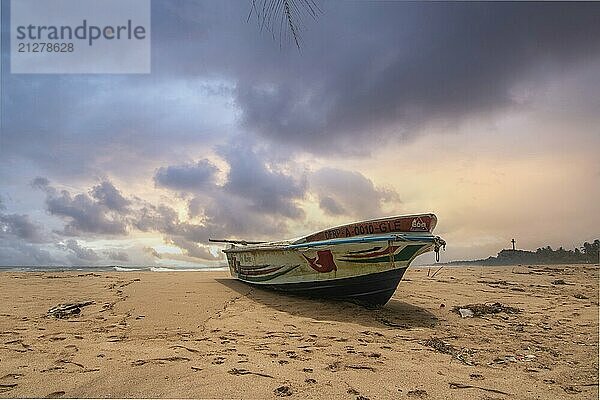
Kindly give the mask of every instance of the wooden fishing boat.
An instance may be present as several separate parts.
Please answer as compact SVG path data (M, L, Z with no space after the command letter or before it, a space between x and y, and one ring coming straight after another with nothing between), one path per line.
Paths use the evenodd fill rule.
M327 229L298 239L272 242L252 242L237 240L210 240L214 242L230 243L225 251L231 275L246 283L312 297L344 299L370 305L383 305L391 298L410 263L418 256L429 251L435 251L439 261L439 248L446 245L444 240L432 233L438 220L434 214L415 215L390 217L358 222Z

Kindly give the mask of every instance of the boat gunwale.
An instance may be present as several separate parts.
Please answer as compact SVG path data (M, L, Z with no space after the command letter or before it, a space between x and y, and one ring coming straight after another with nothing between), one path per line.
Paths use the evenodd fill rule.
M334 246L346 244L354 244L376 242L428 242L432 244L441 239L429 232L417 232L411 233L408 232L404 233L397 233L386 235L366 235L347 238L339 238L320 241L300 243L288 242L283 242L267 243L263 245L251 246L235 247L223 250L224 253L251 252L262 251L278 251L307 249L315 247L330 246Z

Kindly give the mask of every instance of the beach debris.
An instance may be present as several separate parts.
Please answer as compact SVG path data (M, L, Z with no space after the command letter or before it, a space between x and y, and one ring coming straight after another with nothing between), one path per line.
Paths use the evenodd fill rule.
M200 367L191 366L191 369L194 371L201 371L204 369Z
M476 373L472 373L469 375L470 379L475 380L483 380L485 379L483 375Z
M66 368L67 367L58 366L54 366L44 369L40 370L41 373L47 372L59 370L65 370Z
M92 368L90 369L85 369L80 372L82 373L97 372L101 370L98 368Z
M433 273L430 277L431 279L433 278L442 270L443 266L440 267L440 268ZM429 278L429 275L428 276Z
M80 314L83 307L88 306L94 304L94 301L83 301L85 302L67 303L59 304L49 309L46 316L52 316L58 319L66 319Z
M422 344L428 347L432 348L441 353L452 355L458 350L453 346L436 337L434 337L424 341Z
M478 280L477 283L479 283L491 285L503 285L505 286L510 285L514 285L514 283L510 283L505 280L492 281L482 280Z
M416 390L411 390L407 392L407 395L411 397L423 398L428 397L428 394L426 390L420 389L414 389Z
M11 378L15 379L15 380L20 378L24 376L23 374L17 373L10 373L5 375L1 377L0 378L1 379L6 379Z
M432 348L438 352L449 355L467 365L474 365L470 358L474 352L473 350L466 348L458 349L451 345L436 337L433 337L419 343L425 346Z
M258 372L255 372L244 369L233 368L228 371L229 374L236 375L254 375L263 377L274 378L273 376L266 374Z
M501 358L497 358L492 361L496 364L504 364L510 362L517 362L517 361L516 357L508 355Z
M55 398L59 398L65 395L66 393L63 391L56 391L47 395L46 398L50 398L51 399Z
M356 365L352 364L354 365L347 365L346 368L360 370L368 370L372 372L375 372L375 370L373 367L364 365Z
M335 361L327 366L326 369L330 370L332 372L337 372L339 369L341 363L339 361Z
M509 393L507 393L496 389L486 388L478 386L462 384L460 383L450 382L448 386L452 389L468 389L470 388L477 389L490 392L495 393L506 395L512 395Z
M369 398L363 395L358 395L357 397L356 395L356 400L370 400Z
M188 347L181 345L173 345L169 347L174 349L176 348L180 348L188 351L194 353L200 353L200 351L196 349Z
M294 351L286 351L286 356L292 359L297 359L298 357L297 353Z
M17 386L19 384L13 383L15 384L10 383L12 384L0 384L0 393L5 392L11 390Z
M292 395L293 393L292 389L288 386L286 385L282 385L275 389L274 390L275 395L282 397L287 397Z
M567 283L562 279L558 279L553 281L552 280L551 284L556 285L566 285Z
M378 321L382 323L382 324L390 327L403 329L407 329L410 327L407 325L402 323L398 323L385 318L379 318Z
M360 333L367 336L383 337L385 336L381 333L376 331L372 331L366 330L365 331L361 331Z
M453 307L452 311L462 316L466 312L460 310L467 310L473 312L473 317L481 317L488 314L496 314L500 313L513 314L519 313L522 311L519 309L514 307L506 306L498 302L490 304L486 303L482 304L470 304L462 306L457 306Z
M473 317L474 315L473 311L467 308L459 308L459 310L458 311L462 318Z
M582 392L582 390L574 386L561 386L561 387L566 393L571 394L577 394Z
M181 357L173 356L175 357L156 358L143 360L142 358L131 363L131 365L136 366L141 366L148 363L157 364L164 364L167 362L189 361L190 361L190 359L185 357Z
M575 294L574 297L578 299L588 299L588 297L582 294Z
M82 364L68 360L61 359L56 361L57 364L71 364L83 369L86 368Z

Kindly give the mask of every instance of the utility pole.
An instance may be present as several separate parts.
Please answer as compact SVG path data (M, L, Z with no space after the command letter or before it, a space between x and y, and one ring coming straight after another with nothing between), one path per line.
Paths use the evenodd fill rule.
M514 251L516 250L515 245L516 242L514 238L511 240L512 246L512 250Z

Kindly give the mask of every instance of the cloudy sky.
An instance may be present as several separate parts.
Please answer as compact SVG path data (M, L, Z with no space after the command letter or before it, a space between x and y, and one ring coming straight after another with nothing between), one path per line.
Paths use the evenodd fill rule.
M449 242L444 260L483 258L509 246L513 236L521 248L572 246L600 237L600 3L433 3L317 1L321 11L317 19L303 18L300 51L292 42L261 29L253 14L248 21L252 1L228 2L162 1L152 3L152 73L136 75L34 75L9 73L8 35L3 35L3 118L0 136L0 265L219 265L224 262L218 246L208 246L207 238L279 239L300 236L331 225L372 217L433 211L440 219L436 232ZM432 262L431 256L422 256L421 263Z

